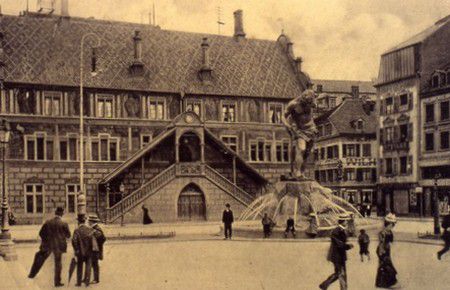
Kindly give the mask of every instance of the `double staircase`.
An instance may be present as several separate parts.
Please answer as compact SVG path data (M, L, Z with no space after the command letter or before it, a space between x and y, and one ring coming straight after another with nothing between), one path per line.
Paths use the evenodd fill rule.
M239 202L247 206L254 200L254 197L229 180L224 176L206 164L202 163L176 163L178 164L173 164L167 168L136 190L111 207L106 209L106 220L108 223L112 223L140 204L147 198L154 194L159 190L177 177L195 176L204 177L236 199Z

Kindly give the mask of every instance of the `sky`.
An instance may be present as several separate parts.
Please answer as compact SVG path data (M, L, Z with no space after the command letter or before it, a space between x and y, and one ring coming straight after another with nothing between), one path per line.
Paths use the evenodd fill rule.
M295 55L303 57L303 69L314 79L333 79L370 80L377 77L380 54L424 29L432 25L438 20L450 14L450 0L247 0L243 1L233 0L69 0L69 15L74 16L142 23L149 23L149 15L154 2L156 13L156 24L164 29L218 34L218 21L217 7L221 6L221 20L226 23L221 28L221 35L232 35L234 30L233 11L243 9L244 29L248 38L276 40L283 29L294 44ZM0 0L2 13L16 15L25 9L27 0ZM45 3L51 0L29 0L29 11L36 11L38 2ZM58 10L59 0L55 0Z

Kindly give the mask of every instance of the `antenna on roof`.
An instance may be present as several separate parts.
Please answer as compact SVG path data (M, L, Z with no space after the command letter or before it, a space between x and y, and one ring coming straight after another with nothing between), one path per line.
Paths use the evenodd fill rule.
M281 34L284 34L284 22L283 17L282 19L281 17L276 20L276 21L280 23L281 29Z
M152 14L151 9L149 9L148 14L148 20L150 25L152 25Z
M218 32L219 36L221 33L221 25L225 25L225 21L224 23L221 19L222 15L222 9L220 5L220 2L218 7L217 5L217 16Z
M156 25L156 13L155 4L153 1L153 25L157 26Z

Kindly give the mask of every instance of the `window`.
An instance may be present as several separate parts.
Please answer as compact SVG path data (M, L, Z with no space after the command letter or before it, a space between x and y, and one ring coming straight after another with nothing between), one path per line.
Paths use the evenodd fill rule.
M25 160L53 160L53 139L45 135L45 133L35 133L35 135L29 135L25 136Z
M77 209L77 195L79 191L80 193L80 186L76 184L69 184L67 185L66 186L66 212L69 213L76 213Z
M343 147L344 157L359 157L360 155L360 148L359 144L344 144Z
M400 142L404 142L408 140L408 124L403 124L399 126L400 130Z
M349 169L345 169L344 172L344 180L347 181L354 181L356 178L355 169L351 168Z
M373 173L371 169L370 168L366 168L362 170L363 177L363 181L372 181Z
M221 138L224 143L232 150L235 152L237 152L238 143L237 136L222 136Z
M166 107L165 100L161 98L150 97L146 97L145 99L144 97L145 102L145 106L146 108L144 112L145 117L151 120L162 120L166 119Z
M280 104L269 104L269 122L271 123L278 124L282 123L282 105Z
M333 134L332 133L332 127L330 123L326 124L325 123L324 130L324 134L325 136Z
M78 160L78 139L75 135L75 137L71 137L63 138L60 142L60 160L66 160L73 161Z
M439 77L438 75L434 75L432 78L431 83L432 87L435 88L439 87Z
M386 97L386 113L389 114L393 113L394 112L394 108L393 99L392 97L388 97L387 99Z
M327 152L327 159L333 159L333 147L331 146L329 146L326 148Z
M362 130L363 128L363 121L362 120L358 120L356 123L356 127L358 130Z
M41 184L25 184L25 207L26 213L43 213L44 211L43 187L43 185Z
M223 104L222 105L222 118L223 122L236 122L236 104L234 103L225 103Z
M426 117L425 118L426 122L434 122L434 104L428 104L426 105L426 109L425 113Z
M199 116L201 119L202 105L201 101L197 100L186 100L186 112L193 112Z
M44 109L43 111L44 115L49 116L58 116L62 115L62 110L61 93L55 92L44 92Z
M441 116L441 120L448 120L450 118L449 113L449 101L444 101L446 102L441 102L440 105Z
M113 96L107 95L97 95L97 117L104 118L112 118L113 116Z
M408 160L407 156L403 156L399 158L400 160L400 174L405 174L409 171L407 171L408 164Z
M325 159L325 148L323 147L324 148L320 148L320 159L323 160Z
M389 175L393 174L393 159L391 158L386 158L385 161L385 166L386 164L385 169L386 167L385 172L388 176Z
M444 150L447 149L449 149L449 132L447 131L445 132L441 132L440 135L440 148Z
M371 157L371 144L363 144L362 147L363 151L362 149L363 153L363 157Z
M289 151L288 153L289 148L289 144L288 142L285 142L281 143L277 143L276 146L276 162L289 162Z
M265 162L269 162L272 160L271 151L271 143L268 142L263 140L260 140L256 142L254 141L250 142L250 160L253 161Z
M150 134L141 134L140 143L141 141L141 148L143 148L150 143L152 139L152 135Z
M425 149L427 151L433 151L434 149L434 133L426 133L425 136L425 142L426 140Z
M408 105L408 94L404 94L400 95L400 106L404 106Z
M394 127L389 127L385 129L385 141L388 143L392 143L394 140Z
M91 160L96 161L117 161L119 154L119 138L114 138L107 135L100 135L100 138L94 138L91 142Z

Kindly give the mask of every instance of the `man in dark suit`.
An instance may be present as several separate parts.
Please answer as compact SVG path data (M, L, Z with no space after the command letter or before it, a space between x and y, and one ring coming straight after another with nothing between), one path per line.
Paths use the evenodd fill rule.
M323 290L327 289L332 283L339 279L340 285L340 290L347 290L346 264L347 256L346 251L352 249L353 245L347 243L347 236L346 231L347 221L351 218L347 215L340 215L338 221L338 226L332 231L331 236L331 243L327 259L334 264L334 273L328 277L325 281L320 284L319 288Z
M441 226L442 226L443 230L443 232L441 236L445 243L444 248L437 253L437 257L440 261L442 256L443 255L448 251L450 250L450 214L446 213L448 214L444 215Z
M38 273L47 258L53 253L55 262L54 285L56 287L60 287L64 285L61 281L62 262L61 264L62 255L67 249L67 243L66 239L70 238L70 231L67 223L61 220L64 212L63 208L58 207L55 212L55 217L49 220L47 220L41 228L39 235L41 238L41 243L40 250L35 254L34 261L29 274L28 278L34 278Z
M93 240L95 240L94 235L94 230L86 224L86 217L83 215L78 215L78 228L74 231L72 240L72 244L77 261L77 281L76 285L77 287L81 286L82 279L86 286L89 286L90 282L91 271L92 261L93 252L99 250L94 248ZM83 280L83 264L85 271ZM97 243L95 241L95 247L97 247Z
M224 230L225 238L223 239L231 239L232 235L232 224L234 221L233 213L231 209L230 208L230 204L226 203L226 208L223 213L222 221L224 224Z
M101 221L100 220L96 215L90 215L89 218L89 223L90 225L94 230L93 234L97 242L98 248L98 252L94 252L92 256L92 266L94 274L94 279L92 283L95 284L100 282L99 276L100 276L99 260L103 260L103 246L106 240L106 238L101 227L97 224Z

